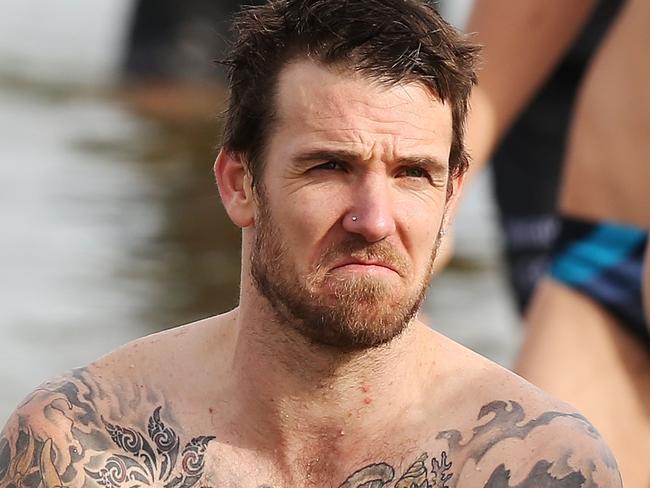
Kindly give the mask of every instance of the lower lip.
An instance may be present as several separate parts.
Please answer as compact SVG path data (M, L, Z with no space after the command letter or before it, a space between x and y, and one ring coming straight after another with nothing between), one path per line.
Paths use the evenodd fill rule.
M397 273L393 270L387 267L379 265L354 263L337 267L332 271L337 272L342 272L358 274L387 274L396 275Z

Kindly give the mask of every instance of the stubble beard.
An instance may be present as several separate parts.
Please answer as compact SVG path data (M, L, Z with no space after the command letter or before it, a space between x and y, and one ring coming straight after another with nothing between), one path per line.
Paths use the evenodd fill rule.
M260 189L256 233L251 256L251 274L256 288L269 303L279 324L292 328L314 344L331 346L341 350L352 351L378 347L391 341L402 333L414 319L426 295L426 291L433 273L433 264L440 242L439 234L426 270L422 278L411 293L404 291L404 287L372 276L349 277L333 276L328 270L337 258L352 257L387 262L404 276L409 272L409 262L387 242L368 243L362 237L354 235L348 240L325 251L314 271L303 277L296 270L270 213L265 193Z

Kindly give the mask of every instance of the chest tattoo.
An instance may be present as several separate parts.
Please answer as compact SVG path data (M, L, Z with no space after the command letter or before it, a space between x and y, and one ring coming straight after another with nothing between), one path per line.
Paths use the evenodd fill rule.
M105 429L118 449L122 450L122 454L111 455L100 470L86 469L86 474L104 488L118 488L135 482L140 486L163 486L167 488L189 488L195 485L202 477L205 463L204 459L206 448L209 442L216 438L212 436L201 436L193 438L180 449L181 443L175 431L164 424L160 417L161 407L157 407L149 419L146 434L127 428L112 424L102 419Z
M36 391L27 401L29 414L14 416L0 436L0 488L55 488L67 486L118 488L162 487L167 488L219 488L205 478L206 452L211 442L218 441L215 436L202 435L183 440L171 420L172 416L161 406L155 407L141 428L115 421L139 406L124 402L106 418L98 413L97 400L109 396L86 372L80 370L60 383L48 385ZM512 463L507 459L487 473L482 484L484 488L594 488L599 475L608 474L610 479L616 479L618 473L615 459L600 440L598 432L579 414L548 411L532 419L516 401L494 401L482 407L469 435L453 429L438 432L435 437L445 449L433 454L423 451L418 457L397 466L379 459L352 472L344 481L332 480L332 488L454 488L463 486L462 471L477 465L495 448L499 449L504 442L525 441L534 433L542 432L558 420L570 426L572 434L596 441L595 445L603 446L588 458L577 460L570 447L545 451L538 459L528 460L527 474L520 471L516 483L511 478ZM258 488L274 488L267 484ZM228 488L239 485L230 483Z

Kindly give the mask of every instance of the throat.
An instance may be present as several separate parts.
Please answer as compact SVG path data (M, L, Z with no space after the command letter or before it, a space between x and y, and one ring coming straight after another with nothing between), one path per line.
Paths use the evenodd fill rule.
M424 406L429 400L429 387L433 377L432 345L426 327L416 322L390 344L364 351L342 352L334 348L314 345L302 336L268 319L268 315L260 316L248 308L238 316L239 330L227 395L230 399L230 423L238 445L258 446L274 463L293 473L292 466L299 466L305 478L317 479L321 476L330 476L322 486L330 486L334 469L342 460L363 462L371 457L381 457L378 447L402 441L409 442L419 435L416 425L422 425Z
M324 427L328 434L352 431L366 423L373 424L401 416L405 408L417 405L423 391L430 382L433 363L422 347L427 341L420 337L422 333L417 324L386 346L363 351L343 352L334 348L313 345L300 335L269 325L262 326L263 330L241 330L233 363L232 383L241 404L254 410L253 415L264 417L265 424L283 430L303 430L314 425L313 433L317 436Z
M373 436L362 440L358 439L344 448L339 444L340 439L324 437L309 443L309 447L284 452L268 458L274 474L274 479L282 480L281 486L292 486L319 487L328 486L357 488L376 485L365 485L372 480L381 480L386 483L391 480L395 480L401 471L405 472L420 458L429 458L423 447L426 441L418 439L399 439L394 436L395 432L391 431L392 437L386 432L375 432Z

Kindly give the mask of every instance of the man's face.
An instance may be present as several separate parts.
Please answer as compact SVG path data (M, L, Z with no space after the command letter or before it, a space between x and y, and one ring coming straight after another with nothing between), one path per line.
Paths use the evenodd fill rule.
M419 84L406 84L388 87L347 71L336 71L305 60L288 66L280 75L276 102L277 112L265 155L265 168L258 187L251 272L258 290L269 300L280 322L291 326L315 342L347 349L361 349L384 344L400 334L416 314L428 286L447 202L449 152L452 138L452 112Z

